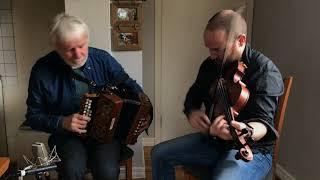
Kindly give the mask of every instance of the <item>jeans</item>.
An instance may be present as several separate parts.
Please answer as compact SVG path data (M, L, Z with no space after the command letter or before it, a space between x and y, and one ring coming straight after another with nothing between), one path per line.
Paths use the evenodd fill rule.
M90 168L94 179L101 180L111 180L118 179L119 174L120 170L119 164L120 154L120 143L116 141L110 144L105 144L99 143L92 139L84 139L76 135L72 134L65 133L64 135L54 135L50 136L49 141L49 145L51 149L56 144L57 152L61 160L61 166L59 166L59 178L62 174L62 179L69 180L83 180L88 165Z
M226 150L220 141L210 140L207 136L200 133L195 133L176 138L159 144L154 147L151 153L152 163L152 172L153 180L175 180L175 172L174 167L178 165L208 167L211 171L209 176L204 179L221 180L263 180L265 177L271 169L272 165L272 158L271 154L264 154L260 153L254 154L254 159L249 162L245 162L242 160L236 160L235 158L236 150Z

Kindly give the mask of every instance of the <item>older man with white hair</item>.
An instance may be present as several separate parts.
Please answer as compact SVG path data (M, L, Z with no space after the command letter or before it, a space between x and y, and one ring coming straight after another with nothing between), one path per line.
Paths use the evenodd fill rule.
M32 69L29 82L27 105L28 107L26 115L27 121L32 128L50 133L49 144L51 147L56 145L58 153L62 160L63 164L61 174L63 174L63 179L73 180L78 179L83 179L88 162L96 179L111 180L117 179L119 174L120 142L116 141L110 144L100 143L91 138L83 139L78 134L86 133L86 127L91 117L79 114L80 102L82 95L95 88L82 81L77 80L73 75L74 73L86 78L96 83L97 87L102 87L111 84L124 77L128 76L121 65L107 52L96 48L88 47L89 39L89 31L87 26L80 18L68 15L63 13L56 16L51 28L50 35L55 50L46 55L38 60ZM143 92L141 88L132 78L128 78L122 83L133 91L137 93Z

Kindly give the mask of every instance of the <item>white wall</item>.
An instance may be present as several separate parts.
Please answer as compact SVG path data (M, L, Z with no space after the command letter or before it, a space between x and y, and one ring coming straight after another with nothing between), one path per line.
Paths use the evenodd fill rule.
M149 97L153 105L154 105L155 101L155 28L155 0L148 0L143 3L143 12L144 16L143 21L144 21L142 29L143 45L142 58L143 56L143 74L142 72L143 78L143 87L145 92ZM149 129L149 136L145 135L144 133L144 137L153 138L155 134L154 131L155 131L154 127L155 122L154 120Z
M253 28L253 46L260 50L273 59L280 69L283 75L291 75L294 77L292 90L289 99L280 146L280 165L289 173L297 179L309 180L320 179L319 165L320 159L320 144L318 130L320 125L318 111L320 98L319 94L320 90L318 75L320 64L319 58L320 26L318 18L320 15L319 6L320 8L320 1L308 0L304 1L298 0L270 0L266 1L255 1L254 19Z
M0 73L1 77L0 82L0 144L1 142L0 151L0 156L8 156L7 136L6 127L4 107L4 87L6 79L5 75L6 75L5 65L7 64L6 62L10 59L11 61L10 65L14 67L15 67L14 73L15 77L15 82L17 82L17 77L15 53L14 43L13 26L12 10L11 5L11 0L4 0L0 2ZM11 54L11 56L9 59L7 54Z
M13 0L12 3L13 15L14 43L16 54L18 81L15 86L6 86L4 90L5 96L5 116L7 127L7 132L9 148L9 153L11 160L16 160L22 163L22 154L25 154L31 157L31 144L36 141L47 142L47 137L44 133L28 132L18 130L19 126L25 120L27 89L31 68L37 59L49 52L51 49L48 39L49 25L55 14L64 11L64 4L62 0L49 1L37 0L31 0L25 1ZM21 167L23 164L19 164Z
M83 19L87 24L90 30L90 46L100 48L109 51L111 46L110 41L111 43L110 28L110 20L109 15L110 9L109 0L89 0L91 1L85 0L65 0L65 12L79 17Z

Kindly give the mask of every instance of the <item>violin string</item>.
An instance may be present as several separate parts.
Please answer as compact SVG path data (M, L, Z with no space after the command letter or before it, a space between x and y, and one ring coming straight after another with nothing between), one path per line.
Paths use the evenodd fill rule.
M233 140L233 142L236 148L239 148L244 147L244 144L240 141L235 129L231 124L231 121L234 120L232 114L230 107L229 99L225 85L226 84L223 84L223 78L219 79L217 86L217 95L222 98L219 99L223 101L222 102L220 101L224 107L225 111L225 115L227 119L229 127L229 130Z
M232 121L233 119L233 117L231 113L230 106L228 101L227 94L226 90L224 86L222 86L222 89L224 97L224 102L225 106L228 116L229 121Z
M225 108L227 119L228 122L230 127L229 128L231 136L232 134L233 139L237 138L237 134L235 133L234 129L231 125L231 121L234 120L232 115L229 102L229 97L228 99L226 90L225 86L222 83L221 80L219 84L220 88L219 87L221 95L223 98L223 104Z
M232 120L234 120L232 115L231 113L230 106L228 100L228 98L226 92L226 88L223 83L222 80L223 79L220 79L218 85L218 92L223 98L223 102L222 102L225 107L226 113L226 115L229 121ZM231 126L231 123L229 123L229 130L232 137L235 148L239 150L245 146L239 139L239 138L234 127ZM242 158L245 159L247 158L241 155ZM245 144L247 143L246 141Z
M211 122L212 124L213 120L213 116L214 110L218 101L216 98L218 97L217 95L218 91L217 90L218 86L218 82L217 80L216 87L214 89L213 96L211 97L212 99L212 104L210 108L209 115L209 119Z

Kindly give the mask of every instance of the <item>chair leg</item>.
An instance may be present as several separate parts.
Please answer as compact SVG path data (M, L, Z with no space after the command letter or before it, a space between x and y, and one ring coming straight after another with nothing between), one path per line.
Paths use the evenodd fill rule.
M275 175L274 179L277 180L281 180L279 176Z
M126 179L128 180L132 180L132 158L128 159L125 165L126 167Z

